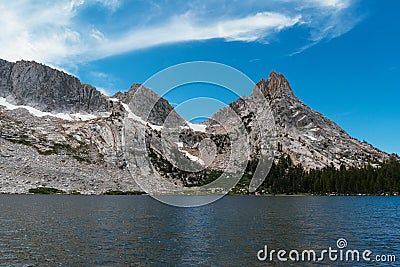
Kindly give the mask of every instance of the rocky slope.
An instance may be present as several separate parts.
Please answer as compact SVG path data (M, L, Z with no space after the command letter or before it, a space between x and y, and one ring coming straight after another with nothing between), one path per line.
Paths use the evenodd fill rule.
M99 194L110 190L135 191L144 189L154 192L168 192L208 181L210 177L227 169L233 174L245 160L278 157L283 154L289 155L293 161L307 168L319 168L332 164L338 168L342 163L346 166L359 166L376 163L387 159L388 155L366 143L353 139L334 123L305 105L294 95L288 82L282 75L272 72L267 80L260 81L252 96L239 99L217 113L208 121L201 125L190 124L179 116L168 102L149 89L134 83L129 91L109 97L103 95L92 86L80 83L75 77L34 62L23 61L12 63L0 60L0 192L11 193L25 193L31 188L43 186L57 188L67 192L77 192L89 194ZM136 155L149 155L143 160Z
M267 101L272 112L275 121L276 137L276 148L274 152L275 158L279 158L282 155L289 155L295 164L300 164L307 169L323 168L332 164L338 169L340 165L360 167L369 164L375 164L388 159L388 154L377 149L367 143L355 139L351 137L342 129L336 124L319 113L313 110L307 106L294 95L289 83L283 75L272 71L267 80L262 79L256 86L258 90L254 90L253 94L248 98L241 98L232 103L227 107L219 111L211 119L224 118L227 109L233 109L241 117L242 121L247 121L248 124L252 122L251 116L254 114L254 108L250 108L245 103L259 97L257 96L256 92L260 91ZM256 126L252 131L253 143L257 143L258 129ZM212 125L212 120L205 123Z

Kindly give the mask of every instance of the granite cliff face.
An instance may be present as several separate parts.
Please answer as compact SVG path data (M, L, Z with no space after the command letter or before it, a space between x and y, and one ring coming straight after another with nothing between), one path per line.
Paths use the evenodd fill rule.
M156 191L165 192L207 181L208 177L226 168L232 151L239 151L240 156L256 159L265 156L278 158L282 155L289 155L293 161L308 169L319 168L329 165L361 166L384 161L389 156L368 144L352 138L336 124L308 107L294 95L287 80L280 74L272 72L267 80L262 80L257 84L258 88L251 96L241 98L220 110L208 121L200 125L193 125L181 118L167 101L145 87L134 84L129 91L109 97L103 95L92 86L83 84L75 77L34 62L21 61L14 64L0 59L0 192L11 193L25 193L31 188L43 186L58 188L67 192L78 192L88 194L99 194L111 190L132 191L141 190L135 181L134 177ZM147 153L154 168L147 176L142 172L143 164L130 158L130 151L135 151L143 154ZM250 149L232 144L242 144L240 130L242 125L249 137ZM181 170L178 163L182 163L193 171ZM160 182L148 179L150 174L158 176ZM266 103L271 109L271 113L265 110ZM140 140L140 133L144 133L144 140ZM270 142L264 140L274 135ZM161 181L170 181L172 186ZM276 125L270 124L273 118ZM268 128L272 132L263 132ZM172 137L164 140L163 136ZM143 148L140 142L145 143Z
M27 61L19 61L15 63L11 63L0 59L0 97L6 98L8 102L17 105L27 105L38 109L42 111L55 112L67 112L74 113L85 112L89 113L106 111L106 107L107 97L103 95L92 86L87 84L83 84L76 78L65 73L35 62Z

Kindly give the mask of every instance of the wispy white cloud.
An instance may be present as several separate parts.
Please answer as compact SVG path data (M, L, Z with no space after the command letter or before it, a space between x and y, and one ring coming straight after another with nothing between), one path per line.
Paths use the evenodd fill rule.
M282 0L239 2L219 1L217 6L214 1L192 1L187 4L182 3L171 7L171 3L155 2L148 0L134 1L112 0L66 0L38 2L26 0L16 0L0 4L0 36L0 57L9 60L30 59L57 66L69 68L71 64L86 62L135 50L160 45L186 41L205 40L219 38L229 41L259 42L268 43L269 38L283 30L299 26L309 28L309 43L299 48L298 53L323 40L337 37L351 29L357 22L352 16L343 16L352 4L351 0ZM103 13L113 17L101 16L94 18L87 12L93 6L102 7ZM130 7L133 13L117 12ZM156 15L146 14L146 8L150 8ZM220 7L223 11L216 12Z
M256 41L267 36L272 33L294 25L300 21L301 16L289 17L277 13L267 12L263 12L254 15L236 19L224 20L202 25L194 24L188 14L173 17L170 21L160 26L147 27L143 29L136 29L105 41L87 53L90 58L94 58L105 57L138 49L150 47L158 45L186 41L205 40L219 38L229 41Z
M307 3L314 4L321 6L337 8L341 9L343 8L347 8L350 4L350 0L308 0L304 1Z
M112 11L113 11L117 10L120 6L121 3L120 0L94 0L95 3L98 3L111 10Z
M104 41L106 40L105 36L102 32L95 28L94 27L91 31L90 36L91 37L100 42Z
M304 16L303 25L309 28L308 43L298 48L289 55L292 56L301 53L306 50L323 41L328 41L338 37L348 32L355 27L358 23L364 19L364 14L356 14L352 8L354 1L348 0L304 0L302 10L310 8L319 12L306 12L307 16Z
M0 45L1 57L12 61L20 59L31 59L51 63L57 63L58 60L62 60L72 54L79 53L81 46L81 34L72 27L72 19L75 15L75 9L78 4L77 1L66 2L58 1L43 3L42 7L27 1L14 1L0 4L0 26L0 36L1 34Z

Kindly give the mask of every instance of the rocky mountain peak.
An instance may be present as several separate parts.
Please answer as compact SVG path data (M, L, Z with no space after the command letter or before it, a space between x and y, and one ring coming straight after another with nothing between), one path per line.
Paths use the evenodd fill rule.
M277 72L273 70L270 74L267 80L263 79L257 83L257 87L260 89L264 96L268 98L278 98L284 96L293 96L293 93L290 85L288 81L284 76L283 74L277 73Z
M135 83L133 84L132 84L129 90L124 92L118 92L111 97L116 98L125 103L129 104L134 95L139 89L146 90L150 90L144 87L140 84Z
M148 89L144 87L140 84L136 83L135 83L131 85L130 90L135 91L139 90L141 88Z
M130 89L126 92L118 92L112 97L118 99L122 102L131 106L132 111L138 116L147 121L153 124L158 125L163 125L168 117L168 122L172 125L184 125L185 121L175 112L174 108L170 105L168 101L161 97L150 89L140 84L135 83L131 85Z

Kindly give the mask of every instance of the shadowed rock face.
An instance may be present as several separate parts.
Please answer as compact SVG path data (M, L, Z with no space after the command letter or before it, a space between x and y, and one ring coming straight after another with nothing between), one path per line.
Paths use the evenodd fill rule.
M3 97L7 96L11 94L12 88L12 81L11 76L14 63L13 63L3 60L0 59L0 96Z
M0 97L4 97L10 102L17 105L25 105L33 107L43 111L56 113L59 112L76 113L81 112L101 112L106 110L107 97L103 95L91 85L83 84L76 78L63 72L59 71L38 63L29 61L19 61L15 63L11 63L0 59Z

